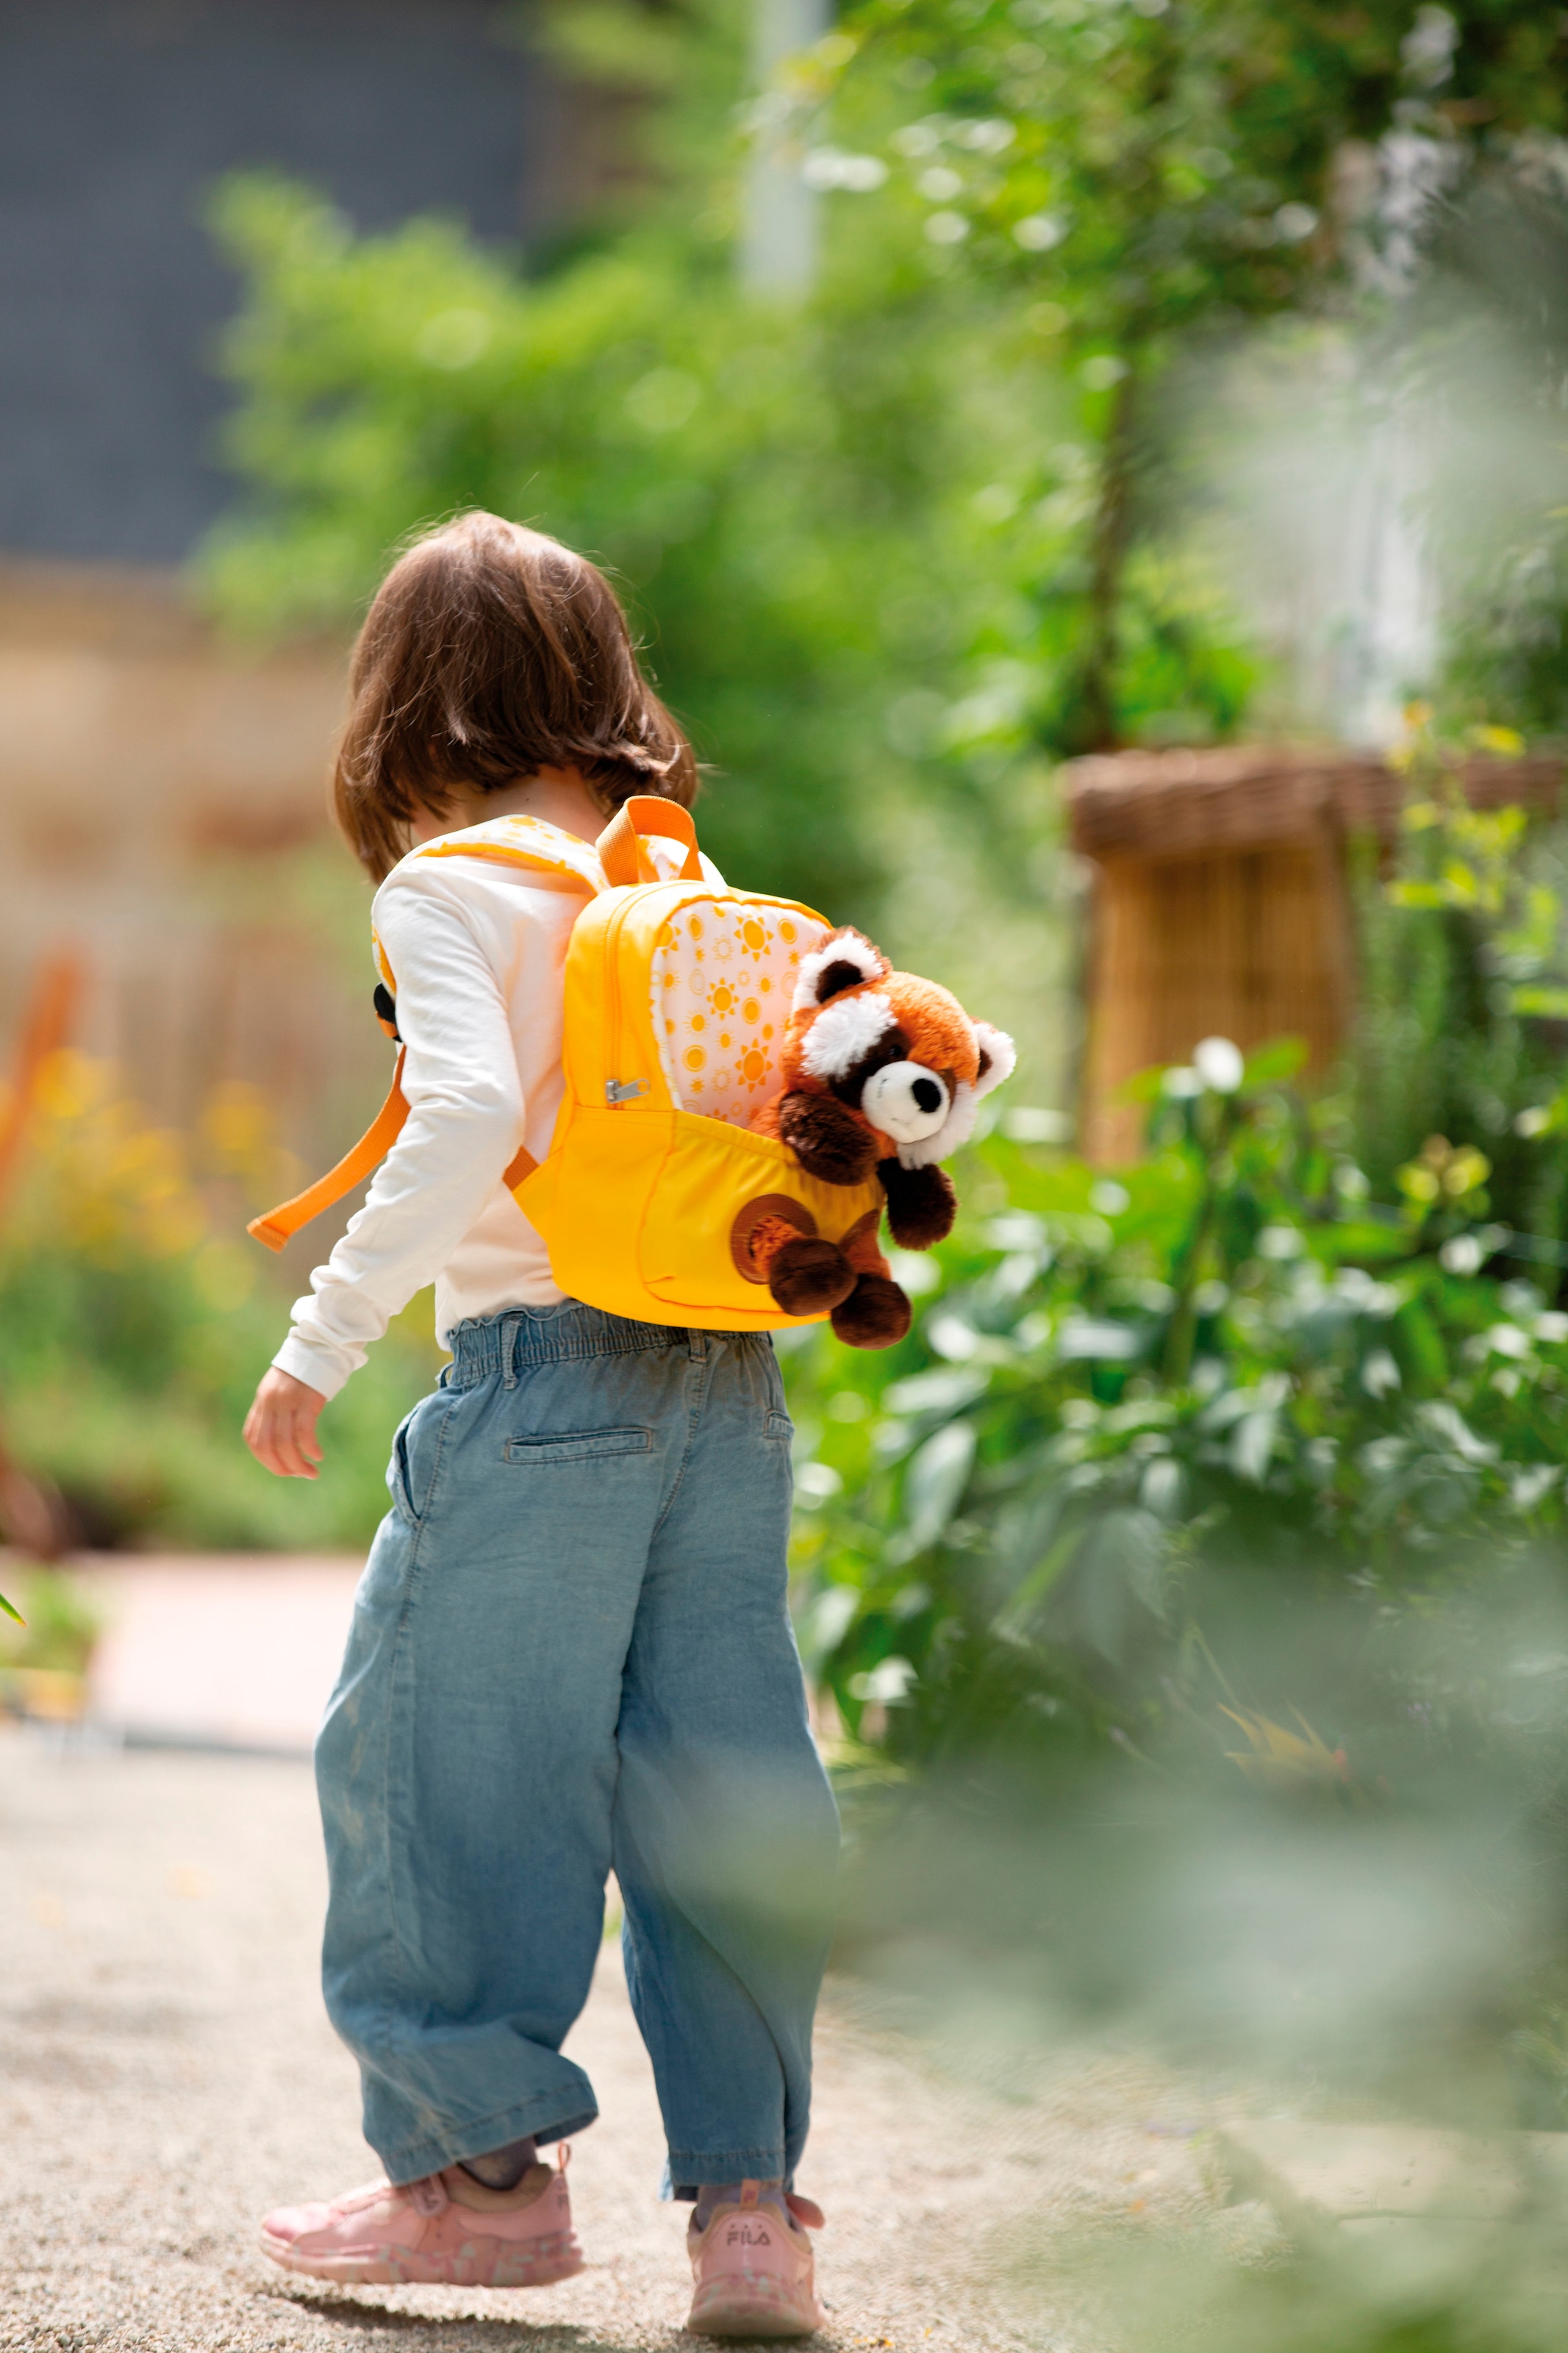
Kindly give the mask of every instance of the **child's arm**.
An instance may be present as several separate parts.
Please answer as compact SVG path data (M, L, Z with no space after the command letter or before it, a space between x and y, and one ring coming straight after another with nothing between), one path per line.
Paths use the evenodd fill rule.
M327 1264L312 1271L310 1294L294 1303L292 1329L258 1391L246 1428L247 1443L278 1475L312 1477L321 1454L313 1425L321 1407L344 1383L395 1314L439 1273L484 1209L522 1135L524 1107L508 1011L498 972L508 944L493 941L451 880L435 861L418 861L391 877L376 900L375 926L395 976L398 1023L406 1049L402 1084L410 1107L405 1127Z

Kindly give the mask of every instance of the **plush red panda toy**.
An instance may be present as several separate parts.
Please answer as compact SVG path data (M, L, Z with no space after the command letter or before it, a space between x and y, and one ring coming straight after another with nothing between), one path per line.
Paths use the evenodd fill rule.
M970 1138L979 1101L1011 1074L1016 1058L1012 1040L987 1023L972 1021L951 993L930 980L893 970L884 954L858 932L847 928L831 934L801 966L783 1047L784 1090L753 1115L752 1128L783 1139L809 1175L831 1185L858 1185L875 1174L881 1180L891 1238L903 1250L928 1250L950 1232L955 1210L953 1187L939 1164ZM910 1330L910 1305L879 1248L876 1219L839 1245L784 1223L754 1234L750 1247L778 1305L790 1314L814 1314L828 1308L836 1335L852 1345L892 1345Z

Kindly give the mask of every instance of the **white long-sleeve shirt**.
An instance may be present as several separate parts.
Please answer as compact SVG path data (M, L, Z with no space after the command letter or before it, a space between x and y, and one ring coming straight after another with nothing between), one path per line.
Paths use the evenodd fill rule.
M543 1241L500 1179L521 1143L540 1161L547 1155L563 1092L562 1038L564 962L572 926L592 892L588 882L460 854L461 845L516 838L502 818L443 839L441 857L410 855L384 881L374 902L374 927L395 981L397 1020L405 1049L402 1087L410 1109L404 1128L327 1263L315 1269L274 1365L331 1398L341 1388L391 1320L422 1287L435 1280L437 1332L444 1345L458 1323L520 1305L549 1305L562 1299ZM683 851L658 841L650 845L657 868L673 874ZM559 837L581 862L585 848L571 837Z

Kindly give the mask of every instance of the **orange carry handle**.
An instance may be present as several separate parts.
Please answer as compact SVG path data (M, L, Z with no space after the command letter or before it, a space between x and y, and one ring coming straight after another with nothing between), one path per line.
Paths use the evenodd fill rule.
M300 1195L248 1223L247 1231L274 1251L280 1251L296 1233L369 1176L385 1156L405 1123L410 1108L400 1086L405 1050L400 1050L391 1089L374 1123L339 1164ZM540 1165L525 1146L521 1146L503 1174L502 1182L510 1189L522 1182Z
M626 802L599 838L595 846L607 882L613 887L658 881L660 878L642 845L643 834L676 839L686 844L687 853L679 880L698 881L703 879L694 823L689 812L678 803L650 796L633 796Z

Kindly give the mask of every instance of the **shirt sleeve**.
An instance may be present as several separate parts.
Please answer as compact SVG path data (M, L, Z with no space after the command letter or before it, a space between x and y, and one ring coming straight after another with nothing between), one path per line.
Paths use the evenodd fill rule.
M525 1107L500 976L457 890L428 866L394 876L376 896L375 928L395 976L398 1027L405 1046L403 1088L410 1108L405 1126L330 1260L310 1274L310 1293L294 1303L290 1333L273 1363L329 1398L339 1390L395 1314L442 1271L490 1198L522 1135Z

